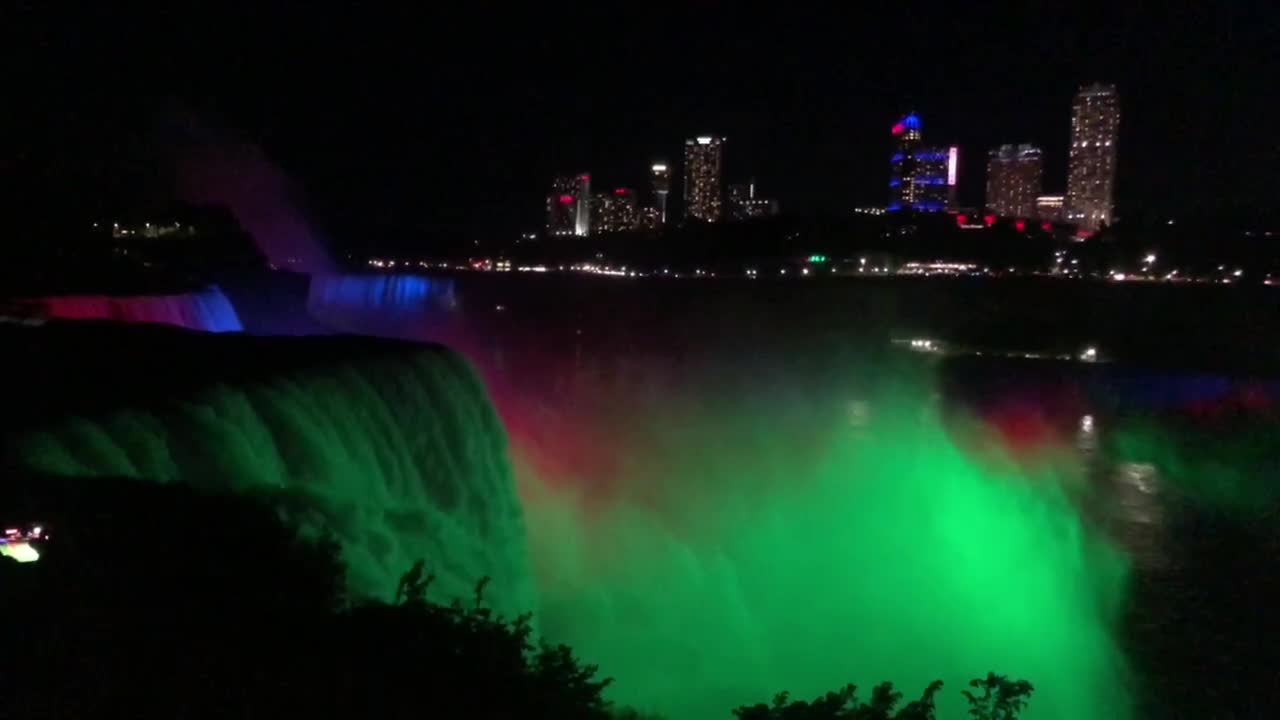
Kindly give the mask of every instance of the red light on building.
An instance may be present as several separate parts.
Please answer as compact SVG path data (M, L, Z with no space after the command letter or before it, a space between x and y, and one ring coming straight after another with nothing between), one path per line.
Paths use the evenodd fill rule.
M1026 226L1024 221L1021 219L1015 220L1015 229L1019 232L1024 231Z
M562 195L559 199L560 203L565 204L570 204L574 202L573 196L569 195Z
M1041 223L1041 230L1048 232L1052 230L1052 224L1048 222Z
M992 215L984 216L984 221L987 226L990 227L994 225L996 217Z
M893 135L898 135L902 133L905 129L903 123L897 123L892 127L891 131Z
M956 217L957 225L964 226L967 222L967 216L963 214L958 214Z
M614 191L616 195L625 195L627 192L627 190L623 188L619 188Z

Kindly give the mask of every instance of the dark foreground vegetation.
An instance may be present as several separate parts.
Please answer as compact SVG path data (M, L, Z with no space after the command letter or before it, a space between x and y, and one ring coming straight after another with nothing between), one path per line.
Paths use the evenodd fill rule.
M38 518L49 530L40 561L28 564L0 561L0 644L7 662L0 676L0 718L294 718L340 717L595 718L642 716L611 707L602 695L609 682L564 646L539 643L529 616L498 618L485 604L486 579L479 579L472 597L437 602L430 597L432 576L425 561L406 571L391 603L348 597L337 547L327 538L303 539L282 523L270 500L208 494L194 489L122 479L31 478L8 474L3 490L6 523ZM902 695L885 683L862 703L852 685L806 703L780 693L771 703L733 709L740 720L929 720L941 683L934 683L916 700L899 707ZM966 690L974 720L1011 720L1024 707L1032 686L992 675Z

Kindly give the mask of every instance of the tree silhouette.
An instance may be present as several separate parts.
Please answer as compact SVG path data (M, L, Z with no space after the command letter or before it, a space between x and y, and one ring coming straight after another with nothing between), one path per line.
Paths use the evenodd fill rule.
M237 497L129 479L98 479L93 483L44 478L1 493L7 513L40 520L57 531L37 562L24 565L0 559L0 616L0 646L17 661L0 674L0 717L182 717L186 718L309 717L505 717L604 720L610 713L602 692L609 683L565 647L538 644L529 614L505 620L485 605L489 578L478 579L471 597L444 605L429 597L434 578L426 562L417 562L402 575L389 602L350 602L345 593L346 571L334 542L304 538L282 522L273 498Z
M787 691L777 694L770 705L762 704L740 707L732 711L737 720L936 720L936 696L943 686L941 680L930 683L919 698L899 708L902 695L888 681L875 686L868 702L859 702L856 686L851 684L810 701L793 701ZM976 720L1014 720L1025 707L1033 688L1027 681L1013 681L990 672L986 679L973 679L970 686L984 688L985 693L979 696L963 691L970 704L969 714Z
M970 707L968 714L975 720L1015 720L1020 712L1025 708L1034 689L1030 682L1023 680L1010 680L1004 676L989 672L986 678L970 680L970 687L981 689L981 695L967 690L962 691Z

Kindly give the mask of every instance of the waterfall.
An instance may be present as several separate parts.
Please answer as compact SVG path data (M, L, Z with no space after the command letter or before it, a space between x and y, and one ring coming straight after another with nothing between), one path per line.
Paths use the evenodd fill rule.
M217 286L210 286L200 291L171 295L120 296L94 295L58 296L33 299L22 303L34 314L50 319L85 319L143 323L158 323L209 332L241 332L242 327L235 309Z
M430 313L453 309L457 305L453 280L405 274L381 275L338 274L312 274L308 305L313 311L338 310L359 310L363 312L394 313Z
M361 340L346 344L334 358L334 338L296 338L268 343L243 336L235 343L190 336L171 343L189 359L217 347L230 367L259 356L312 355L305 367L191 390L154 394L158 399L96 415L63 417L13 439L7 455L32 471L84 477L135 477L276 496L287 516L306 530L332 532L341 543L354 592L385 597L394 592L399 575L421 557L439 577L431 593L439 601L468 596L476 579L491 576L492 605L511 614L533 608L522 515L506 451L506 435L478 377L462 357L440 347Z

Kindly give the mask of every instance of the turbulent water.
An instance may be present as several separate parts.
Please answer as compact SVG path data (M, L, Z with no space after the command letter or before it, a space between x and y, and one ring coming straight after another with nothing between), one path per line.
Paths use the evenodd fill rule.
M234 308L218 287L212 286L200 291L166 296L112 296L98 295L45 297L28 303L38 316L56 319L87 319L142 323L157 323L210 332L238 332L242 330L241 322Z
M723 717L738 704L767 700L783 689L808 698L852 681L866 686L887 679L914 693L936 678L947 683L942 717L962 717L958 691L971 678L992 670L1032 679L1038 689L1029 718L1124 718L1130 709L1129 675L1116 638L1129 568L1123 554L1082 521L1070 495L1080 481L1077 469L1048 453L1031 467L988 453L980 459L957 444L929 408L928 379L861 396L833 387L826 401L773 388L711 406L677 406L659 414L632 406L628 424L611 427L618 456L608 468L593 465L574 478L526 466L521 472L544 627L616 676L618 700L681 718ZM546 451L517 441L516 451L533 466ZM585 490L606 483L613 488L602 496Z
M30 469L75 476L128 476L279 495L295 521L307 528L332 531L342 543L355 591L383 597L394 591L399 575L421 557L437 575L438 600L468 596L474 583L484 575L493 578L491 598L498 608L513 613L533 606L523 520L507 458L506 437L477 377L461 357L443 350L424 348L350 362L335 362L253 382L218 386L157 406L123 409L103 416L71 418L22 439L15 450Z

